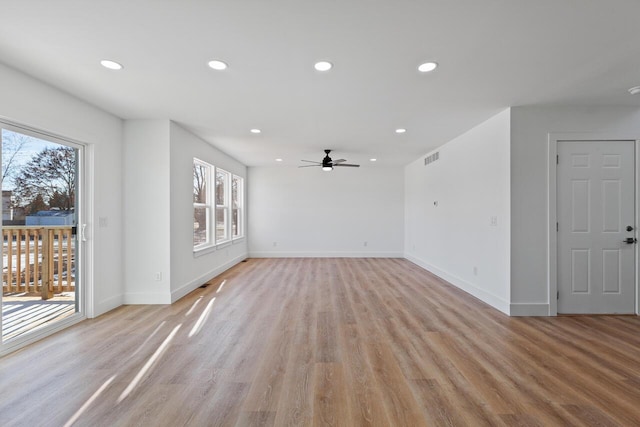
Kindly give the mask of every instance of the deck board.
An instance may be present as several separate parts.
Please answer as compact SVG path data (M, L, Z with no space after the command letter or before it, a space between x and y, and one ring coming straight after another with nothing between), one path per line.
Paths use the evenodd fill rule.
M2 337L4 341L15 338L67 317L75 313L75 302L70 298L66 297L47 300L43 300L39 298L3 297L2 306Z

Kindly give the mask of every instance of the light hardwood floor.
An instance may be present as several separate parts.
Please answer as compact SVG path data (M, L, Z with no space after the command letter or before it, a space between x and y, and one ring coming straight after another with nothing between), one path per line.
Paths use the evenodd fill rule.
M378 426L491 426L640 425L640 318L633 316L510 318L407 261L399 259L252 259L228 271L172 306L127 306L73 327L0 360L0 426L60 426L72 424L86 426L244 426L248 425L303 426L307 425Z

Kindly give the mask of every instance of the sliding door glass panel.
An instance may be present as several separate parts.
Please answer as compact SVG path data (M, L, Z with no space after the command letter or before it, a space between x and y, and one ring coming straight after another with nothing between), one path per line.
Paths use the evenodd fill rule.
M80 287L78 271L77 206L79 158L79 149L50 140L3 128L1 134L2 156L2 234L3 238L2 269L2 342L6 342L46 328L80 311Z

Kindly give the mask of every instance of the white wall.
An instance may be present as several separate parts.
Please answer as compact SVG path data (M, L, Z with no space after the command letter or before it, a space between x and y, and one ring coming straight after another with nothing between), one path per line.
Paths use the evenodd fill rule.
M246 177L246 167L169 120L130 120L125 122L124 130L125 150L125 208L127 219L124 244L126 289L125 302L129 304L170 304L247 257L246 239L197 254L193 253L193 157L198 158L242 177Z
M92 271L87 272L93 279L93 297L89 304L88 313L97 316L122 304L123 299L122 238L122 121L80 100L7 67L0 65L0 117L16 123L55 134L87 144L87 185L93 190L94 196L90 201L87 220L87 244L88 266L92 266ZM98 218L103 218L106 226L98 227Z
M403 168L386 168L363 164L360 168L337 168L330 172L323 172L320 168L274 167L250 167L248 171L249 237L249 251L251 257L281 257L318 256L353 257L357 256L378 257L401 257L403 248Z
M93 278L93 295L88 312L96 316L122 304L124 291L122 246L123 230L122 203L122 120L63 92L42 83L10 68L0 65L0 117L5 119L87 144L87 184L93 192L93 200L89 200L87 223L87 249L91 271L86 272ZM98 218L103 218L104 227L98 227Z
M170 182L171 246L171 279L170 288L172 302L176 300L247 257L247 238L242 239L197 256L193 252L193 229L194 225L193 208L193 158L195 157L244 178L246 183L246 167L239 162L172 122L170 129L171 146L170 150L171 178Z
M640 109L631 107L513 107L512 112L511 160L511 221L512 225L511 240L511 288L512 310L517 313L545 315L548 311L549 304L548 285L549 263L548 240L548 142L550 133L593 133L595 138L606 136L640 139Z
M171 259L170 220L170 124L168 120L129 120L124 123L124 190L125 232L124 243L125 265L125 304L167 304L171 303L170 290L170 263Z
M405 257L504 312L509 314L510 226L510 173L509 169L510 111L506 110L439 148L440 159L425 166L423 156L405 168ZM496 217L497 225L491 225L491 217Z

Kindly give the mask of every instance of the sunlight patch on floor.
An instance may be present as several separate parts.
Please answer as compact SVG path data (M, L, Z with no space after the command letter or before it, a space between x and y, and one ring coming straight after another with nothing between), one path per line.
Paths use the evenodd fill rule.
M191 307L187 312L185 315L185 317L190 315L194 310L200 301L202 300L203 296L199 296L194 302Z
M115 379L117 375L113 375L87 400L65 424L64 427L68 427L72 426L87 409L104 391L111 383Z
M211 311L214 302L216 298L214 296L207 305L201 314L198 320L194 325L188 336L190 338L197 334L200 330L202 326L206 321Z
M226 282L226 279L221 282L223 283L221 283L216 291L216 293L219 293L222 289Z
M182 325L183 324L178 324L172 331L154 353L148 360L142 368L122 393L118 399L117 403L121 403L135 388L151 368L154 364L162 355L165 351L171 341Z
M155 329L145 340L129 357L128 359L129 359L138 353L159 331L166 323L166 321L162 321Z

